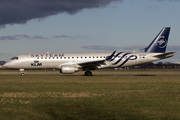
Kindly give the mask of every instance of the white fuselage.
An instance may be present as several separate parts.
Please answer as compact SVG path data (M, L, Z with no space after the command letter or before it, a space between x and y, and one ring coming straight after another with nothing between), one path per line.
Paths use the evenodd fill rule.
M96 68L110 68L115 67L113 68L120 67L124 67L131 66L148 62L159 60L159 58L153 56L158 55L163 53L157 53L137 52L128 52L130 53L124 52L119 52L118 54L114 55L114 57L110 60L108 60L104 59L112 53L68 53L48 54L24 54L16 56L15 58L7 62L7 63L3 66L8 68L27 69L39 69L50 68L61 69L61 66L66 65L72 65L78 68L82 68L82 66L78 64L83 63L95 61L104 61L104 63L96 66L98 67Z
M4 65L4 67L9 68L13 68L18 69L22 72L26 69L44 69L48 68L55 69L60 69L60 73L67 74L71 74L76 72L80 69L85 70L85 75L87 76L91 76L92 74L91 70L106 68L112 68L125 67L132 66L144 63L156 61L158 60L167 58L172 57L174 52L165 53L167 45L170 29L170 27L164 27L155 38L149 45L149 46L141 50L145 51L143 52L118 52L118 54L115 50L113 53L70 53L40 54L25 54L19 55L13 58ZM25 73L21 73L22 77Z

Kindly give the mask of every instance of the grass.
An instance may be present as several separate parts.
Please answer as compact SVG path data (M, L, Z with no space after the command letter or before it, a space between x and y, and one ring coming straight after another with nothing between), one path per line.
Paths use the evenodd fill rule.
M96 76L127 76L180 76L180 70L149 70L145 69L147 70L98 70L92 71L93 75ZM25 76L84 76L84 71L80 71L73 74L61 74L60 75L59 70L25 70ZM0 76L20 76L20 73L22 73L18 70L0 70Z
M157 120L171 119L176 120L180 119L180 77L177 75L180 73L176 73L177 77L168 76L166 71L162 71L159 75L163 75L165 73L165 77L156 75L157 76L142 76L147 74L145 70L145 74L142 70L141 72L136 71L135 77L133 72L128 77L124 76L111 76L105 77L97 75L91 77L81 76L76 76L72 77L70 76L42 77L33 77L29 76L23 77L0 77L0 119L5 120L32 120L30 119L37 120L85 120L97 120L101 119L110 120L145 120L152 119ZM154 75L154 71L147 73L150 75ZM125 75L126 71L123 71Z

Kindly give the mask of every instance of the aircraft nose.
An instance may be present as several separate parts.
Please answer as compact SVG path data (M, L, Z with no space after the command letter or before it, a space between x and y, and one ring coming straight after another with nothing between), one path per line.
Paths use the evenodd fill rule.
M2 66L5 68L8 68L8 63L6 63Z

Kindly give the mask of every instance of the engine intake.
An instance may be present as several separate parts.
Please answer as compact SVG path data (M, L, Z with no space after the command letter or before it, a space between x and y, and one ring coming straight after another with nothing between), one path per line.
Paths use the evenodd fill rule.
M60 73L67 74L72 74L76 72L78 72L78 68L74 66L70 65L63 65L62 67L61 65Z

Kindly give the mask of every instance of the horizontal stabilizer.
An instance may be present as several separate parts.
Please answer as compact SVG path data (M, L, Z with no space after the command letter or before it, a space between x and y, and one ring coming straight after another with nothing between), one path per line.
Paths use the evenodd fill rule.
M153 56L161 59L163 59L168 58L173 56L175 54L172 54L176 52L168 52L170 53L165 53L158 55Z

